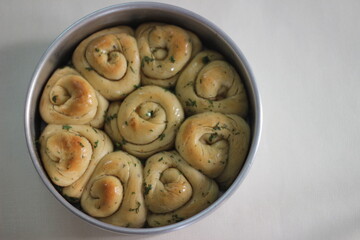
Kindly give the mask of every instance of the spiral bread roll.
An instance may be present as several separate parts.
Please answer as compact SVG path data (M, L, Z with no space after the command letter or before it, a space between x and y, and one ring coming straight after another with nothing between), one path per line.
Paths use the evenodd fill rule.
M181 221L198 213L207 207L215 201L220 193L216 182L202 174L187 163L182 158L175 150L170 152L161 152L154 155L147 159L144 169L144 187L145 203L149 210L147 221L148 225L152 227L157 227L167 225Z
M250 142L250 129L247 123L240 117L236 115L209 112L194 115L186 119L180 128L176 138L176 148L180 154L190 165L199 170L207 176L211 178L216 178L216 180L222 188L226 188L230 186L240 170L247 155Z
M206 50L197 54L182 72L176 84L176 94L183 106L185 111L188 115L211 111L225 113L236 114L246 118L248 111L248 101L246 91L237 72L219 53L210 50Z
M45 122L53 124L89 124L94 127L101 128L104 122L104 113L107 109L109 104L107 100L102 96L75 70L69 67L66 67L61 69L57 69L49 79L44 89L41 97L39 110L42 118Z
M146 158L157 152L172 148L174 144L177 131L184 118L183 108L175 95L163 88L156 86L144 86L131 93L122 103L116 103L112 104L111 108L106 117L107 121L105 130L116 143L116 145L121 145L122 149L139 158Z
M75 67L90 83L98 91L108 100L117 100L122 99L137 87L140 82L140 62L136 39L133 36L133 30L125 26L120 26L107 29L94 33L80 43L75 50L73 54L72 60Z
M177 26L161 23L143 23L136 30L135 35L138 43L141 62L141 81L143 85L156 85L164 87L169 87L174 86L178 78L180 72L188 62L192 56L201 50L202 46L201 42L196 35Z
M40 147L40 154L44 167L52 182L56 185L63 187L62 192L64 195L75 198L80 198L86 183L90 177L100 159L108 153L113 151L113 146L109 137L102 131L86 125L58 125L50 124L45 127L39 139Z
M142 190L143 182L143 168L140 161L136 158L122 151L117 151L108 154L100 161L90 179L85 189L81 199L81 205L84 211L90 215L99 218L99 220L118 226L138 228L143 226L146 220L146 215L147 211L145 207Z

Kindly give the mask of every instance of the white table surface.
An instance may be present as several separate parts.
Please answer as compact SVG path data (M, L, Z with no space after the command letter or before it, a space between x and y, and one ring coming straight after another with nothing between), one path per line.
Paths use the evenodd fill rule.
M180 0L167 2L193 11L207 18L222 29L236 42L247 58L254 72L262 98L264 118L261 144L248 176L232 197L212 214L193 225L174 232L152 236L122 236L99 229L83 221L65 209L44 186L36 172L28 155L23 132L23 109L27 88L33 71L41 55L53 40L70 24L93 11L122 1L77 0L57 1L40 1L1 0L0 15L0 134L0 239L207 239L360 239L360 37L360 1L204 1Z

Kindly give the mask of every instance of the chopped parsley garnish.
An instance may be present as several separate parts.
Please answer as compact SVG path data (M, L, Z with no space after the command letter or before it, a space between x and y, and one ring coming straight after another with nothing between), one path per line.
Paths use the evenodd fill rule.
M134 68L133 70L132 66L130 66L130 70L134 73L135 73Z
M164 133L163 133L159 135L160 141L162 141L164 139L165 135Z
M208 56L204 56L202 59L202 61L205 65L206 64L210 62L210 58Z
M57 100L57 96L56 95L52 97L52 100L55 104Z
M106 116L105 119L105 123L109 123L110 121L116 118L117 118L117 113L114 114L109 116Z
M215 130L221 130L220 125L219 127L219 122L212 128Z
M122 146L121 143L117 142L114 142L115 148L115 150L120 150L121 146Z
M154 61L154 59L148 56L144 56L142 59L141 63L141 67L144 67L145 63L149 64L149 63Z
M215 132L216 133L212 133L209 138L209 142L212 142L214 139L215 138L219 135Z
M94 148L97 148L99 141L100 140L98 140L94 142Z
M100 49L99 48L95 48L96 53L97 52L100 52Z
M170 58L170 61L173 63L175 63L175 59L172 55Z
M85 69L88 71L92 71L95 70L91 67L86 67Z
M137 203L136 201L137 207L135 208L129 208L129 211L135 211L137 214L139 211L139 209L141 205L141 203L137 201Z
M173 222L179 222L183 220L185 219L183 217L179 217L177 214L173 214L172 217Z
M191 81L187 83L184 87L193 86L194 85L194 81Z
M147 195L152 188L152 185L151 184L147 185L148 184L144 183L144 194Z
M197 105L196 101L189 98L187 101L185 101L186 106L195 107L197 107Z
M136 89L140 88L140 84L136 85L133 85L134 89Z
M73 127L68 125L64 125L63 124L62 129L68 130Z
M207 101L209 102L211 108L212 106L213 108L213 100L208 99Z
M81 147L85 147L84 146L80 141L79 144Z
M161 159L158 159L159 162L163 160L163 157L159 158Z

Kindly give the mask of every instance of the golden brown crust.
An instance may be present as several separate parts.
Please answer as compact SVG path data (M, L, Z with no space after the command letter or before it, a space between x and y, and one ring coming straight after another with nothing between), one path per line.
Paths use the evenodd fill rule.
M84 125L58 125L50 124L45 127L39 139L40 147L40 153L42 162L47 173L54 184L63 187L62 193L67 196L76 198L80 198L84 187L95 167L101 158L106 154L114 150L110 139L103 131Z
M199 51L202 47L201 42L196 35L177 26L157 22L141 24L136 30L135 34L139 48L141 63L141 81L143 85L156 85L164 87L170 87L174 86L181 71L193 55Z
M207 50L198 53L182 72L178 80L176 87L176 94L183 106L185 111L188 115L210 111L231 114L236 114L243 117L246 117L248 113L248 100L244 85L235 69L227 62L223 58L219 53L213 51Z
M122 151L117 151L108 154L99 162L85 189L81 199L81 205L85 212L92 216L99 218L99 220L118 226L138 228L144 225L146 218L147 211L145 207L142 190L143 180L143 169L140 161L134 157Z
M136 41L133 35L133 30L125 26L119 26L96 32L85 39L78 45L73 54L72 60L75 67L89 82L92 86L102 94L107 100L119 100L124 98L138 86L140 82L140 65L139 54Z
M247 123L240 117L236 115L230 114L225 115L220 113L208 112L194 115L186 119L180 127L176 140L176 148L182 157L192 166L211 178L215 178L220 185L225 188L229 187L239 172L247 155L250 142L250 129Z
M69 67L66 67L61 69L57 69L50 78L47 83L41 97L39 110L42 118L45 122L55 124L89 124L95 127L102 127L104 120L102 115L106 110L108 106L108 102L75 70Z
M147 160L144 169L144 187L145 201L146 205L149 209L149 214L147 220L150 227L157 227L172 224L190 217L200 212L214 202L217 198L219 193L217 184L213 181L186 163L175 150L170 152L161 152L154 155Z

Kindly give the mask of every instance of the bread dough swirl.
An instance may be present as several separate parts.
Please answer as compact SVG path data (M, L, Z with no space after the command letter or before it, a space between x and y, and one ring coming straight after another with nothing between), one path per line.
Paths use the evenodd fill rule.
M143 85L156 85L164 87L169 87L174 86L178 78L180 72L188 62L192 56L201 50L202 46L201 42L196 35L177 26L161 23L143 23L136 30L135 35L138 43L141 62L141 81Z
M236 177L242 166L247 155L250 141L250 129L247 123L240 117L236 115L209 112L194 115L186 119L180 128L176 138L176 148L182 157L192 166L211 178L215 178L222 188L228 188Z
M163 88L156 86L143 86L132 93L121 103L113 103L111 106L111 111L107 112L105 130L116 143L116 145L121 145L121 148L133 155L140 158L146 158L159 151L170 149L174 144L176 134L179 127L184 118L183 108L175 95Z
M108 100L117 100L122 99L137 87L140 82L140 64L139 53L136 40L133 36L133 30L125 26L120 26L102 30L91 35L80 43L74 51L72 59L73 63L76 68L90 83L98 91Z
M190 115L197 113L212 111L216 112L236 114L246 118L248 111L248 100L245 88L236 70L218 53L210 50L206 50L197 54L194 58L181 73L176 86L176 94L183 106L186 113Z
M109 104L107 100L102 96L75 70L69 67L66 67L61 69L57 69L50 78L47 83L41 97L39 109L42 118L45 122L55 124L89 124L94 127L101 128L104 122L104 113L107 109Z
M102 131L86 125L58 125L50 124L45 127L39 139L40 147L40 154L44 167L52 182L56 185L63 187L62 192L64 195L75 198L80 198L86 183L90 177L100 159L108 153L113 151L113 146L109 137Z
M122 151L117 151L108 154L100 161L90 179L85 189L81 199L81 205L84 211L90 215L99 218L99 220L118 226L138 228L143 226L146 220L146 210L142 191L143 181L143 168L141 162L136 158Z
M192 167L187 163L182 158L175 150L170 152L161 152L154 155L147 159L144 169L144 187L145 203L149 210L149 214L147 220L149 226L156 227L172 224L188 218L198 213L210 205L217 199L219 192L216 182L207 177Z

